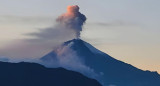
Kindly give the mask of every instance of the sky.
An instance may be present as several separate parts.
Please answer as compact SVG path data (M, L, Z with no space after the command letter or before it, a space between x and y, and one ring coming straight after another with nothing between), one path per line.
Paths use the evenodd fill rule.
M160 15L160 1L158 0L66 0L8 0L0 0L0 35L1 33L0 40L0 49L1 53L7 47L13 46L20 40L29 38L33 38L33 37L25 34L36 32L40 29L44 29L55 25L55 19L61 14L66 12L66 7L69 5L78 5L80 8L80 12L86 15L87 19L86 23L83 28L83 32L81 34L81 39L86 41L93 45L100 50L104 52L117 59L133 65L141 69L145 70L158 71L160 74L160 53L159 55L160 47ZM4 51L5 53L1 54L0 56L8 56L6 55L12 51ZM49 49L43 52L47 52L51 49ZM18 47L20 46L15 46Z

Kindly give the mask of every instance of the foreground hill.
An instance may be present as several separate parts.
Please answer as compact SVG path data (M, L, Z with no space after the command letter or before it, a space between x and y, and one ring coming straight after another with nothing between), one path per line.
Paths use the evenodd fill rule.
M71 71L65 70L67 69L59 68L46 68L38 64L32 63L23 63L25 62L19 63L12 63L0 62L0 86L101 86L97 81L86 77L79 73Z

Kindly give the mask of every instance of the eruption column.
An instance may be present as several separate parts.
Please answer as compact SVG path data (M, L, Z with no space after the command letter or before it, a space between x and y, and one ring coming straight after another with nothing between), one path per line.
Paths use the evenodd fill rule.
M79 38L80 37L80 33L82 30L83 24L85 23L86 19L85 15L81 14L79 11L79 7L76 5L72 5L74 6L68 6L67 8L67 12L58 17L57 20L58 23L63 25L67 28L65 29L70 29L74 31L75 33L76 38Z

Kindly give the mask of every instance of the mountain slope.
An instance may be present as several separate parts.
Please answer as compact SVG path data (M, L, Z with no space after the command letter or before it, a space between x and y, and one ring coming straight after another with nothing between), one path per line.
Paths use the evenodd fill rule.
M71 53L75 56L73 57L80 57L78 58L83 61L80 62L88 68L92 69L94 73L95 73L98 75L98 79L96 76L96 79L102 83L105 86L113 85L118 86L160 86L160 75L157 75L159 74L155 72L145 71L141 70L131 65L115 59L108 55L96 49L91 45L87 43L80 39L74 39L69 41L68 41L63 44L62 45L45 56L41 58L42 61L50 63L51 62L52 64L52 61L59 62L57 63L61 62L61 56L65 56L62 58L69 58L66 60L70 59L67 55ZM80 70L76 70L73 68L69 68L72 70L80 72L84 74L84 75L88 75L86 73ZM63 48L67 47L73 52L66 52L68 53L64 52L69 50L68 49L66 50ZM62 67L67 68L69 67L62 66ZM76 52L76 56L74 55ZM79 67L78 65L77 67Z
M0 86L101 86L96 80L90 79L76 72L66 70L62 68L46 68L38 64L32 63L23 63L25 62L19 63L12 63L0 62Z

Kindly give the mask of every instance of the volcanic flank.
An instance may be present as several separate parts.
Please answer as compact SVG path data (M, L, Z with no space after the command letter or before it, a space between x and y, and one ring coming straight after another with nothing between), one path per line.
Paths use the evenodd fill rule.
M93 47L93 46L86 42L80 39L74 39L64 43L60 46L55 49L46 55L41 58L41 64L45 65L47 67L52 67L50 68L58 67L62 67L66 69L76 71L81 73L91 78L93 78L97 80L104 86L160 86L160 75L156 72L144 71L135 67L131 65L115 59L107 54L104 53Z

